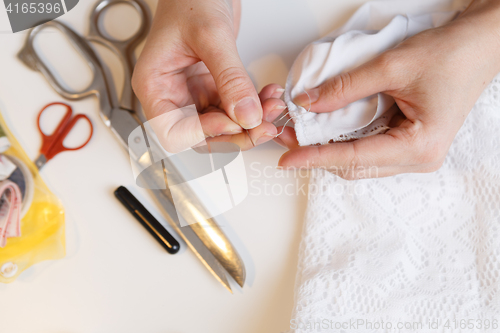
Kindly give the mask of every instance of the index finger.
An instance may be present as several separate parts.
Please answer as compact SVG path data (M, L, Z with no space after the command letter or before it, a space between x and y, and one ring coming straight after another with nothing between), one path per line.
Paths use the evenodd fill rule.
M403 127L398 127L389 131L385 134L380 134L360 139L355 141L334 143L318 146L298 147L289 151L282 156L279 162L279 166L286 168L324 168L334 173L339 174L357 169L362 170L372 168L390 168L396 171L393 173L401 173L407 170L414 170L413 166L417 165L421 154L417 152L417 145L414 144L414 140L408 138L408 130Z

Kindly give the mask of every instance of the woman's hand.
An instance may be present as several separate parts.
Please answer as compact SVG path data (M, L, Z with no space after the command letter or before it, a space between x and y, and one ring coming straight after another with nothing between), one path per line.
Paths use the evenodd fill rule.
M352 71L335 77L305 94L297 96L294 102L319 113L339 109L357 100L382 92L394 98L401 112L391 120L391 128L387 133L364 138L353 142L335 143L321 146L299 147L293 130L289 128L275 141L291 149L281 157L279 165L285 167L324 167L346 179L382 177L403 173L431 172L440 168L454 138L483 90L500 70L500 3L496 0L474 2L458 19L443 27L422 32L368 63Z
M158 3L157 12L144 49L137 63L132 80L133 88L144 109L146 116L150 120L161 115L167 116L157 118L165 130L160 133L155 129L164 148L172 152L190 147L200 142L206 137L216 137L217 141L229 141L237 144L244 150L272 139L277 133L276 127L269 122L278 116L285 107L283 102L279 99L283 91L278 85L269 85L258 95L239 57L236 46L236 40L240 18L240 0L163 0ZM196 122L182 123L176 115L170 116L166 113L195 103L204 133L196 133Z

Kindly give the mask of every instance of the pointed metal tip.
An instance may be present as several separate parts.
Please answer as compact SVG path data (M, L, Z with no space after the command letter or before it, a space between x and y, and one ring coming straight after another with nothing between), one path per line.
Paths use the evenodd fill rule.
M232 278L236 281L239 286L243 288L246 278L246 271L245 267L241 261L241 266L240 264L239 269L235 270L234 269L228 270L228 272Z
M245 282L245 278L247 277L243 277L240 279L235 279L235 280L238 284L239 286L243 288Z
M234 294L232 290L229 286L226 286L226 287L231 294Z
M223 281L219 279L219 283L220 281L222 285L232 294L233 294L233 292L230 286L228 281L227 280Z

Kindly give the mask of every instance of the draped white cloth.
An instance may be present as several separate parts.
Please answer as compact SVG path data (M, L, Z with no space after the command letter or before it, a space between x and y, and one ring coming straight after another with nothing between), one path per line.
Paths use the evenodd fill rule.
M327 113L317 113L309 112L308 108L295 105L292 101L294 97L310 89L343 72L349 71L370 60L419 32L444 25L454 18L459 12L451 2L435 1L407 1L394 0L390 1L373 1L362 6L344 26L325 37L308 45L296 59L290 71L286 84L285 99L290 115L294 121L296 134L300 145L322 144L373 135L385 131L394 111L391 107L395 102L393 98L382 93L359 100L342 109Z
M457 135L442 168L432 174L406 174L388 178L354 181L345 181L323 170L315 170L310 181L310 197L300 249L294 308L291 318L291 332L493 332L499 331L500 305L500 74L483 93ZM401 1L379 1L376 6L387 6L388 10L404 12L406 4L427 3L452 8L456 3L449 1ZM367 11L371 15L384 15L383 7Z

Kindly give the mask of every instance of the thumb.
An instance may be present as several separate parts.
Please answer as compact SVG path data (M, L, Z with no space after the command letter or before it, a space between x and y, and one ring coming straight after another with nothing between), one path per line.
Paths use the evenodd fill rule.
M389 80L386 70L379 59L377 58L351 71L340 74L326 81L319 86L295 97L293 101L296 104L312 112L320 113L333 111L344 107L353 102L378 93L389 90Z
M221 101L221 105L231 119L245 129L255 128L261 124L263 112L257 92L239 57L233 33L216 32L223 38L216 38L223 43L215 42L204 44L196 51L201 60L204 62L214 79Z

